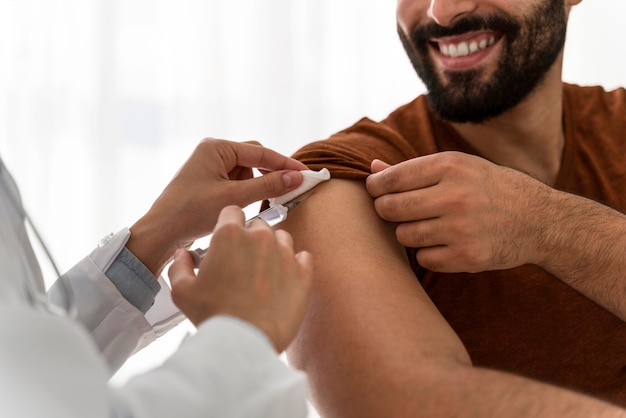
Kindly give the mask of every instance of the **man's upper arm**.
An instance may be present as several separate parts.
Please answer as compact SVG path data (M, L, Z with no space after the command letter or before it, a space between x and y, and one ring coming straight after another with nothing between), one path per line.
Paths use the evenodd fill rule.
M374 211L372 200L365 190L364 183L359 181L332 180L314 189L314 193L292 212L284 226L293 236L297 250L309 250L314 255L315 271L312 297L307 315L299 335L287 352L291 364L306 371L311 381L312 401L322 416L389 416L419 407L419 393L426 393L439 383L441 370L461 364L471 363L460 341L430 301L409 266L404 249L395 240L394 226L380 219Z

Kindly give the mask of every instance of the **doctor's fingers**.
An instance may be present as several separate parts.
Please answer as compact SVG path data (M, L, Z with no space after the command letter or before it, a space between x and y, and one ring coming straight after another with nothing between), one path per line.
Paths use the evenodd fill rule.
M171 294L172 300L179 309L190 317L187 307L189 304L189 295L197 293L193 291L197 277L194 270L193 260L188 252L183 249L178 249L175 253L173 262L168 269L168 276L171 286Z
M168 270L168 276L172 285L172 286L184 280L191 280L195 279L194 266L193 259L187 250L181 248L176 251L174 255L174 259Z
M268 172L262 176L236 181L231 183L232 187L237 189L233 193L237 195L237 199L242 202L242 206L246 206L251 203L282 195L298 187L302 182L303 178L302 174L298 171L281 170L281 171Z
M273 268L281 272L273 280L281 280L290 282L296 279L303 281L308 288L312 279L313 263L313 258L311 254L305 251L295 252L293 237L289 232L280 229L274 230L266 222L256 219L248 226L247 231L250 239L249 243L254 247L254 252L260 256L264 260L273 264Z
M238 206L230 205L223 208L220 212L214 230L214 234L219 230L229 225L244 227L245 219L245 215L242 209Z
M301 284L305 287L305 291L307 300L309 295L312 284L314 268L313 255L307 251L301 251L296 254L295 257L299 267L299 276Z
M257 142L253 141L245 142L237 142L228 140L212 138L205 138L199 142L191 157L193 164L200 164L211 169L215 167L223 169L227 172L229 172L237 167L258 168L272 171L281 170L303 170L307 168L304 164L294 159L290 158L270 149L264 147Z
M247 232L260 253L266 253L268 257L272 257L276 259L283 258L282 263L290 262L295 256L293 239L290 233L279 229L275 230L264 221L259 219L256 219L248 225Z
M256 141L248 141L241 143L231 143L236 149L237 160L236 165L244 167L256 168L262 171L293 170L306 170L307 166L301 162L292 158L283 155L273 150L266 148Z
M294 276L296 277L286 279L292 281L297 279L298 285L304 288L304 293L308 295L312 281L313 273L313 258L312 254L306 251L295 253L293 237L287 231L281 230L276 230L275 235L283 258L281 263L294 265Z

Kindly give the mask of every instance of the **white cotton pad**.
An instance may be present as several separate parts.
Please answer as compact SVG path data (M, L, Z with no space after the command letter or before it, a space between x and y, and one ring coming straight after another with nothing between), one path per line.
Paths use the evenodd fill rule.
M310 190L322 182L330 179L330 172L326 167L318 171L308 170L301 171L303 178L302 184L295 189L285 194L278 197L269 199L269 205L272 207L286 203Z

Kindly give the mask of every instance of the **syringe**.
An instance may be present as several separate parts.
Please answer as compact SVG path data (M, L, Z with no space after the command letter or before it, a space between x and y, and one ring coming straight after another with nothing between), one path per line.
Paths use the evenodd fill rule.
M299 204L308 194L281 205L276 205L261 212L257 215L246 220L245 225L246 227L255 220L259 219L264 221L272 227L285 220L289 211ZM189 251L193 259L195 268L197 268L207 252L208 248L198 248Z

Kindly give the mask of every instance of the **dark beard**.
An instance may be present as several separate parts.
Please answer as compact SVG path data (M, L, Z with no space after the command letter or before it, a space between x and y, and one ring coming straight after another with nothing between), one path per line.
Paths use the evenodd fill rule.
M445 120L462 123L482 123L501 114L517 105L542 82L545 76L558 57L563 48L565 41L567 18L562 0L546 0L522 21L518 22L508 16L492 16L488 17L470 16L449 27L443 27L434 23L414 29L410 39L399 29L399 34L404 47L416 71L428 89L428 99L433 110ZM484 29L496 31L504 34L502 52L495 71L488 82L481 81L482 70L478 69L465 71L445 71L446 84L439 78L429 51L428 39L461 34Z

